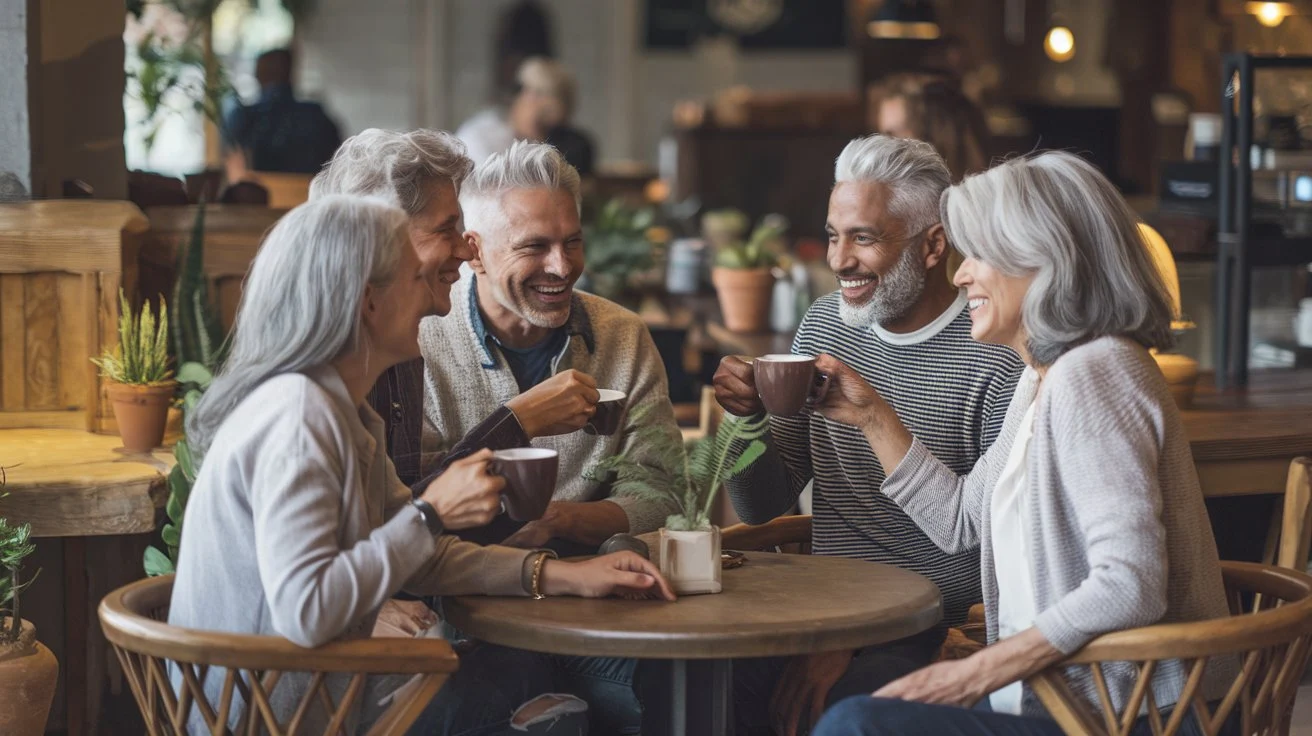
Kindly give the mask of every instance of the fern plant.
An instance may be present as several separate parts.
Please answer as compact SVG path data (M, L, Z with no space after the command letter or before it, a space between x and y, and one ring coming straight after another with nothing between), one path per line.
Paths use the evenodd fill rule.
M134 313L121 288L119 289L120 313L118 328L118 345L98 358L92 358L92 362L100 368L102 376L117 383L133 385L161 385L171 380L173 375L168 352L168 321L167 306L161 296L158 317L158 321L149 304L144 304L140 313Z
M585 478L596 481L611 476L638 496L673 504L679 511L666 519L666 528L672 531L694 531L711 528L711 510L724 481L745 471L764 454L766 447L762 439L769 425L768 417L724 422L715 434L686 444L674 440L653 423L643 421L650 411L645 407L635 412L634 421L640 428L634 446L643 448L643 456L652 458L646 461L625 455L613 455L585 471Z
M0 643L11 644L17 640L21 631L21 593L35 581L37 574L24 581L21 576L24 560L36 549L31 539L31 529L30 524L11 525L7 518L0 517L0 569L0 617L10 617L8 628L0 628Z

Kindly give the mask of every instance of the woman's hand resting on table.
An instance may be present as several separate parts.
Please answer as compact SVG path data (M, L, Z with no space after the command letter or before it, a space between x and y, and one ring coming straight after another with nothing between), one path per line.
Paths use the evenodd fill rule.
M593 558L582 562L569 562L558 560L545 560L541 573L541 591L547 595L570 595L593 598L615 595L631 598L656 598L672 601L677 598L655 565L635 553L625 551Z

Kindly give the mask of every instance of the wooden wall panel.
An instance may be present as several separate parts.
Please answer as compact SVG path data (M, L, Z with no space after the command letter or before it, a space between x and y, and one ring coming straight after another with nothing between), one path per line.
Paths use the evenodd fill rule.
M58 409L58 357L60 336L57 291L57 275L52 272L24 275L24 314L26 335L25 358L25 409L39 411Z
M215 294L221 323L225 333L231 330L235 321L236 314L240 301L244 277L237 277L230 276L218 278L214 280L212 289Z
M62 409L74 409L87 405L90 382L96 370L90 359L87 310L83 282L84 276L73 274L59 274L56 283L59 319L58 406Z
M24 319L24 291L23 274L2 274L0 278L0 349L0 407L7 411L20 411L25 408L26 390L24 377L26 342Z

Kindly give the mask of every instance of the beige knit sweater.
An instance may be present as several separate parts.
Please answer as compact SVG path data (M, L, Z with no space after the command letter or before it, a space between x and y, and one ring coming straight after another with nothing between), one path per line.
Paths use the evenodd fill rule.
M647 328L636 314L600 297L576 291L566 345L553 364L552 374L573 368L594 377L598 387L626 392L630 403L621 430L612 436L594 436L581 432L532 440L532 446L553 449L561 454L555 501L611 500L627 513L631 533L644 533L660 528L674 507L640 497L620 483L610 488L582 477L586 469L617 452L641 459L645 451L635 440L634 411L643 405L652 407L646 419L676 442L682 441L670 401L664 365ZM429 317L420 324L420 345L425 361L423 472L428 473L436 460L491 413L520 392L515 378L497 348L482 344L472 321L471 276L467 276L452 288L452 311L446 318Z

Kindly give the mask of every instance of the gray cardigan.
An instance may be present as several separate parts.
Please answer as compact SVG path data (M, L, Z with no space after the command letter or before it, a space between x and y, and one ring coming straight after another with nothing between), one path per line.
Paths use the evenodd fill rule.
M989 515L992 494L1027 407L1038 400L1029 455L1028 513L1036 525L1028 531L1038 630L1061 652L1070 654L1101 634L1158 623L1206 620L1228 616L1216 547L1181 419L1157 366L1145 348L1122 338L1101 338L1070 350L1049 368L1040 393L1038 373L1028 368L1016 389L1001 435L968 476L960 477L937 461L918 440L885 482L882 490L901 505L939 546L950 552L979 545L989 642L996 641L998 600ZM1153 678L1153 694L1160 707L1176 702L1187 673L1179 661L1163 662ZM1127 664L1105 668L1110 693L1118 708L1128 699L1136 674ZM1209 667L1202 693L1208 700L1222 696L1234 662L1221 660ZM1096 689L1086 670L1072 667L1067 674L1073 689L1096 704ZM1046 713L1027 687L1022 707L1027 715Z
M410 501L410 490L400 482L384 450L382 421L368 405L354 406L343 381L331 366L300 373L283 374L266 380L235 408L221 426L206 455L190 498L168 620L173 625L214 631L281 636L302 647L315 647L330 641L368 637L382 604L400 589L421 595L526 595L521 576L531 550L479 546L445 535L434 539ZM288 673L272 695L272 708L289 715L311 679L307 673ZM377 701L406 678L370 677L357 717L364 725L381 712ZM225 676L220 668L211 668L204 688L214 698ZM348 678L334 675L327 682L339 700ZM238 695L231 721L234 728L244 709ZM209 733L194 715L190 732Z

